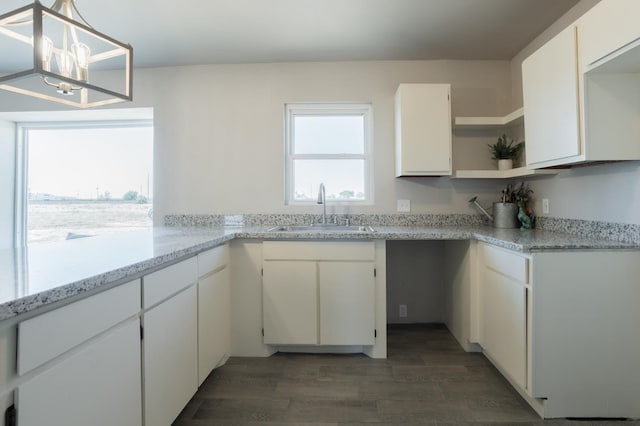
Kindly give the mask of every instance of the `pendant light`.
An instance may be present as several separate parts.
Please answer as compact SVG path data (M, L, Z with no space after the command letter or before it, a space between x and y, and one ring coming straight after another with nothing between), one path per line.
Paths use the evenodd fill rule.
M73 0L57 0L49 9L36 0L34 3L0 16L0 54L3 58L3 64L0 68L0 89L80 108L94 107L132 100L132 61L133 51L131 47L93 29L79 13ZM74 11L80 20L74 19Z

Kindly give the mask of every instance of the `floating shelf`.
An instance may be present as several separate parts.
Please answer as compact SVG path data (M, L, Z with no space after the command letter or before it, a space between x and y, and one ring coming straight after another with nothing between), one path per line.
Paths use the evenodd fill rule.
M460 179L464 178L467 179L503 179L541 175L554 175L559 173L559 170L555 169L528 169L525 167L520 167L507 170L458 170L454 172L453 178Z
M517 109L509 114L502 117L455 117L454 126L458 128L496 128L508 126L519 125L524 122L524 108Z

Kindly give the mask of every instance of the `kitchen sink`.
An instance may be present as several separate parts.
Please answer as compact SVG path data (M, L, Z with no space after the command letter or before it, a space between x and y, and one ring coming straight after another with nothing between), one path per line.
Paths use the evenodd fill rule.
M353 233L376 232L371 226L344 226L332 224L318 224L316 225L285 225L272 227L267 230L269 232L336 232Z

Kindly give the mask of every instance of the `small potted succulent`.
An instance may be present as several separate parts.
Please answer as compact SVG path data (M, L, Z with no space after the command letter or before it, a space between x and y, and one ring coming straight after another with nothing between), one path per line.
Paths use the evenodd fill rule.
M503 134L496 143L488 145L493 159L498 160L498 170L504 170L513 168L513 160L517 160L524 146L524 142L514 143L513 139L512 141L508 142L505 134Z

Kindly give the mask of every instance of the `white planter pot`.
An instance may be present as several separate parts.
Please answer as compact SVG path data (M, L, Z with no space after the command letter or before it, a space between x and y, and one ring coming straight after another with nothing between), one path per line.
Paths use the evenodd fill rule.
M499 159L498 162L498 170L505 170L512 169L513 167L513 160L511 159Z

